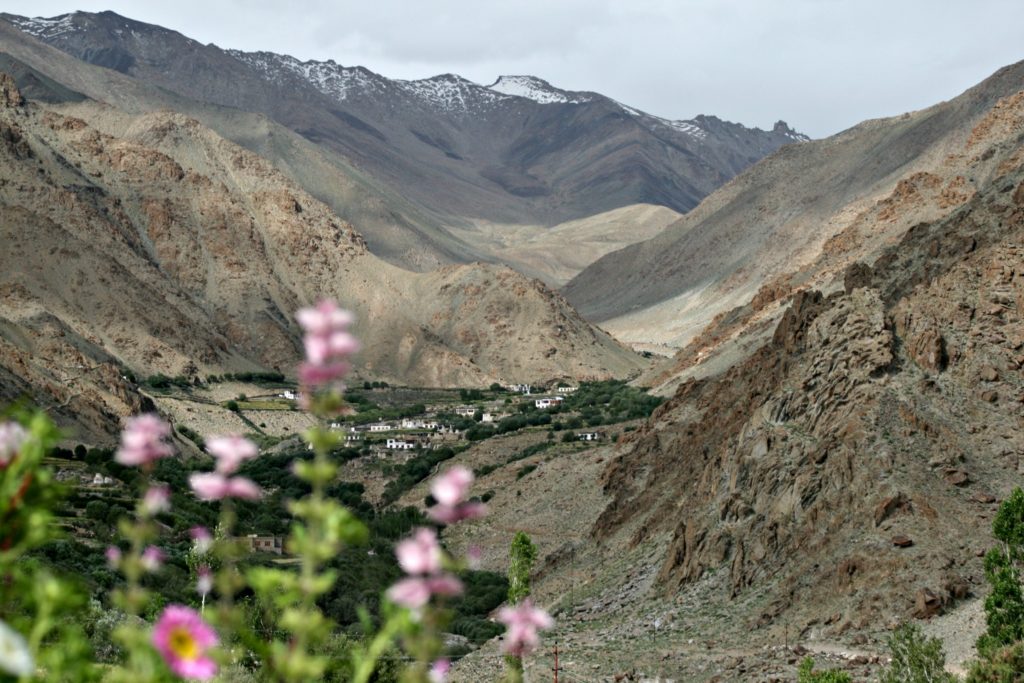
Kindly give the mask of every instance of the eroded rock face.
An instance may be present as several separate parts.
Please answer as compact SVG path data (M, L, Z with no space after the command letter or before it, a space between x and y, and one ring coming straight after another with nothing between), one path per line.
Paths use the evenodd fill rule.
M4 72L0 72L0 108L8 108L19 107L24 104L24 100L13 78L8 74Z
M990 523L990 505L1018 482L1018 464L1024 456L1024 381L1017 358L1024 347L1024 202L1016 197L1024 172L1020 163L944 221L917 225L871 266L848 270L844 290L826 297L816 292L799 292L777 326L771 342L719 376L682 385L645 428L632 435L624 452L610 463L603 482L613 499L594 528L599 537L611 536L628 527L635 545L669 531L671 539L658 576L669 593L713 571L727 571L733 596L755 585L770 598L752 625L770 625L780 618L835 634L938 613L984 580L976 548ZM840 616L821 627L822 613Z

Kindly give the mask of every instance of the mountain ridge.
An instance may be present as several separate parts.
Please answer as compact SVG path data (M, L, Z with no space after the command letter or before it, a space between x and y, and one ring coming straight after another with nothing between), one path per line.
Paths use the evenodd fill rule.
M42 41L90 64L102 66L197 102L261 114L306 138L385 188L400 188L404 205L394 205L395 222L415 227L426 265L470 261L482 256L444 231L446 226L464 227L480 220L498 224L554 225L638 203L660 204L681 212L690 209L704 196L766 153L803 138L786 127L764 132L706 117L677 122L649 115L595 93L573 94L570 102L547 102L503 93L450 74L414 81L392 81L361 67L344 67L331 62L305 61L270 53L244 53L201 44L176 32L107 13L76 13L42 21L0 14L7 24L29 39ZM408 256L411 237L404 228L364 231L371 250L392 262L411 269L425 269ZM530 80L535 92L554 93L538 80ZM357 88L364 97L338 97ZM325 194L320 196L341 211L342 207Z

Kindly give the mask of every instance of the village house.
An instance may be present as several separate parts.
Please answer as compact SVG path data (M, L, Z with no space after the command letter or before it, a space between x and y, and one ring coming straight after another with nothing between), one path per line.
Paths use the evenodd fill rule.
M382 422L380 423L375 423L368 425L368 431L372 433L377 433L391 431L397 427L392 423Z
M551 397L546 397L535 399L534 404L537 409L549 409L559 405L564 401L564 397L558 396Z
M251 533L244 538L248 546L249 552L266 552L281 555L284 553L283 544L284 546L284 538L279 536L259 536Z
M469 417L473 416L478 409L474 406L459 406L455 408L455 414L460 416Z
M577 433L577 439L581 441L598 441L603 439L603 433L598 431L594 431L592 432L585 432Z
M577 391L578 387L570 386L559 386L556 391L560 394L566 394L573 393Z
M280 398L284 398L288 400L296 400L297 396L295 392L290 390L286 390L277 395Z
M506 389L510 392L515 393L520 393L526 395L531 395L531 385L527 384L510 384L512 385L507 385Z
M403 438L392 438L387 439L385 446L387 449L398 450L411 450L417 447L418 444L415 441L407 440Z

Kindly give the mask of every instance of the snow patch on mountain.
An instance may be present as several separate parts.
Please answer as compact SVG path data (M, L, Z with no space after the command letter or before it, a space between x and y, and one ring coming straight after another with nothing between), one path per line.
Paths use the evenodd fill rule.
M307 82L323 94L336 100L343 101L353 96L364 96L370 93L385 93L388 89L388 80L362 67L344 67L331 60L324 62L312 60L302 61L290 56L267 52L255 52L251 53L234 50L228 50L229 54L250 66L272 82L283 84L288 75Z
M561 103L577 104L590 101L592 98L575 93L571 93L555 88L545 81L536 77L525 75L511 75L507 76L500 76L496 82L487 87L491 90L508 95L526 98L542 104Z
M70 13L51 18L35 17L31 18L15 17L9 17L10 22L20 30L34 37L47 39L52 38L75 31L76 27L73 20L74 14Z
M445 74L430 78L418 80L399 80L394 82L407 92L433 108L448 112L476 112L486 107L509 99L509 96L494 91L454 74Z

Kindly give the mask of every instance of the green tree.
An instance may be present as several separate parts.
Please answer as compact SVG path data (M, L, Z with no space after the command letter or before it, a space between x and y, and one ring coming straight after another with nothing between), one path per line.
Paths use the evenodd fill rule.
M941 641L937 638L926 638L918 625L904 624L890 635L888 642L892 658L891 666L881 676L881 683L953 683L957 678L945 671L945 657Z
M537 557L537 549L525 532L519 531L514 536L510 546L510 563L508 573L508 588L507 597L509 604L515 605L530 595L530 574ZM505 656L511 681L522 681L523 666L521 658L510 655Z
M1024 591L1021 584L1021 572L1024 567L1024 491L1018 487L1000 507L993 522L993 534L1000 544L988 552L984 560L985 576L991 586L991 591L985 601L987 630L978 640L977 647L980 654L987 658L1000 648L1024 640Z
M510 562L508 574L509 585L508 592L508 603L517 604L525 598L530 595L530 573L537 556L537 548L525 532L520 531L515 534L510 547Z

